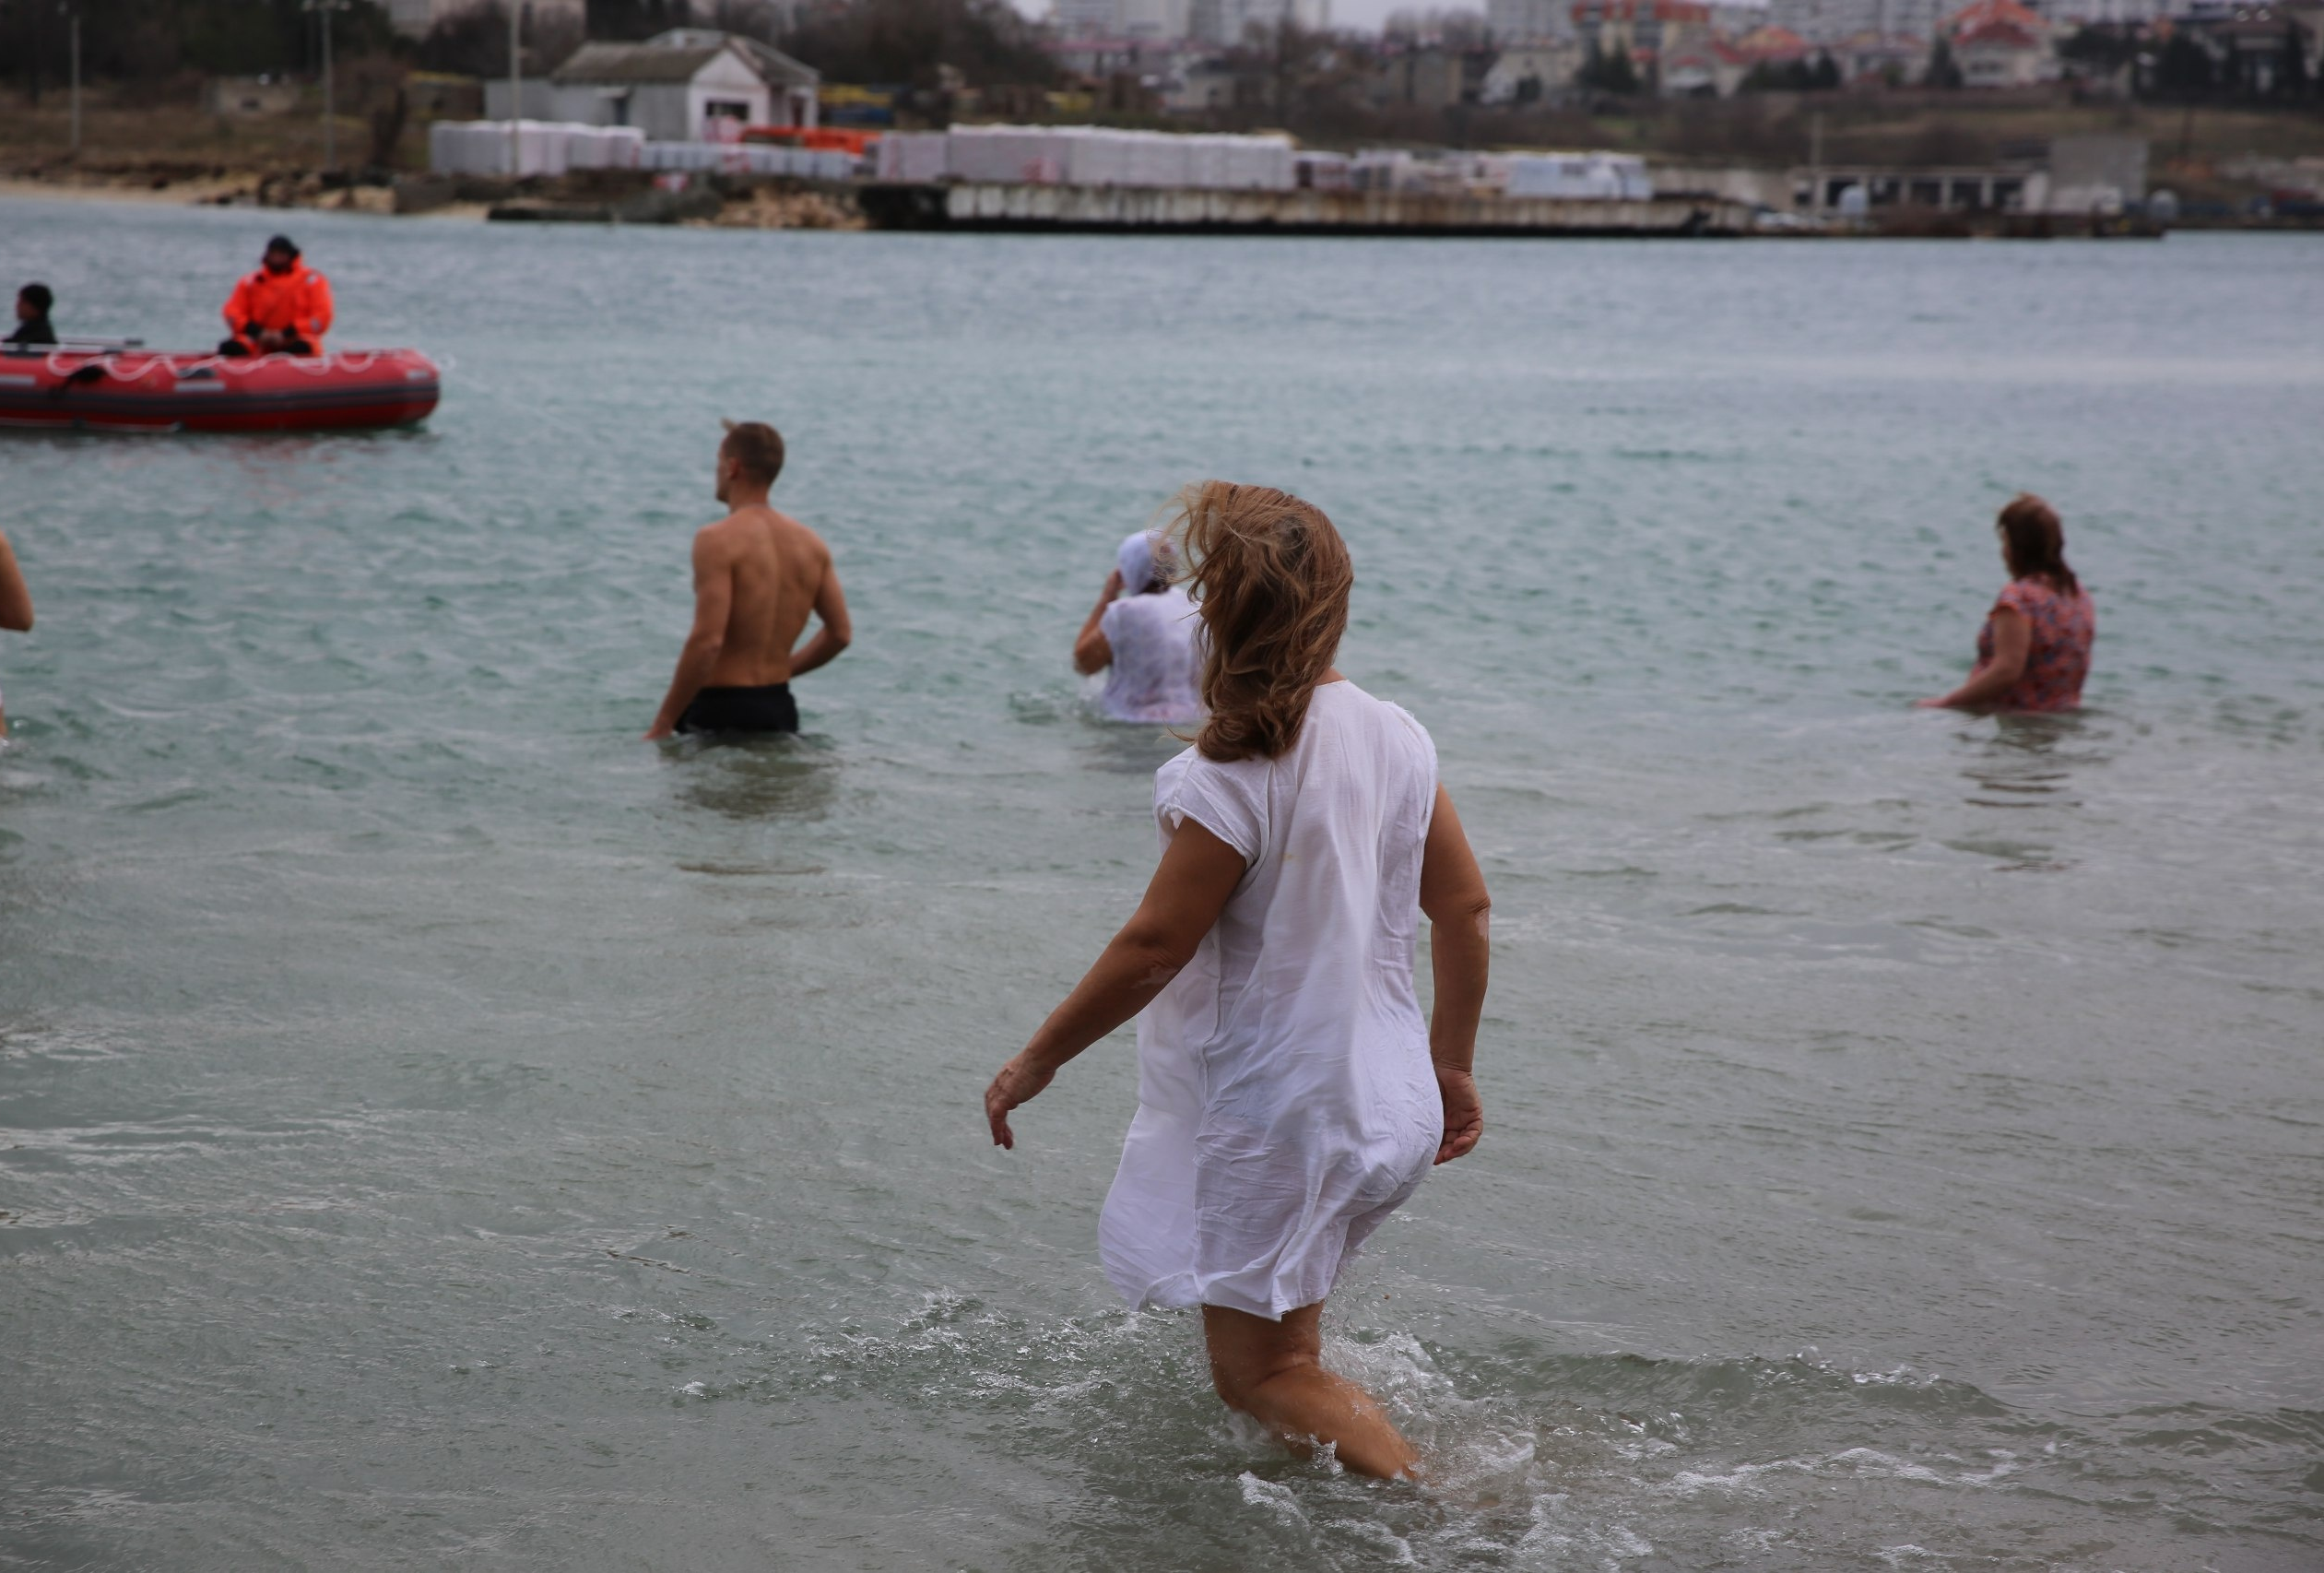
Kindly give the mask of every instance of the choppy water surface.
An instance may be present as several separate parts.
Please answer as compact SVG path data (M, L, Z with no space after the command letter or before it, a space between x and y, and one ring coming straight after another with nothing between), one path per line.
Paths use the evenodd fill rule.
M417 343L451 364L445 404L421 432L314 440L12 438L0 445L0 506L40 600L38 633L0 642L11 739L0 772L0 1565L31 1567L1146 1568L2306 1568L2324 1561L2324 975L2323 253L2299 239L2177 237L2161 245L1280 243L539 231L301 216L295 231L339 291L341 345ZM986 1146L977 1094L1132 903L1152 858L1147 775L1171 745L1083 719L1065 653L1121 532L1202 474L1282 483L1324 504L1351 538L1362 584L1345 668L1432 727L1499 904L1480 1153L1437 1176L1344 1283L1332 1342L1431 1450L1440 1487L1374 1486L1281 1457L1216 1407L1188 1319L1124 1314L1097 1271L1094 1221L1135 1093L1127 1037L1101 1046L1024 1116L1015 1155ZM685 564L721 416L772 418L793 444L777 498L829 534L857 615L857 647L799 687L812 736L766 750L641 744L689 613ZM272 223L248 214L0 206L0 279L48 278L69 327L198 344ZM2000 576L1988 520L2020 486L2054 498L2102 614L2091 709L2066 720L1970 720L1905 707L1956 680Z

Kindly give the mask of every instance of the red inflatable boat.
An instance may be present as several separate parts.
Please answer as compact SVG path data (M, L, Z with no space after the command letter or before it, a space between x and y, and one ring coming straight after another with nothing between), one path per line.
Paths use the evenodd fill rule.
M425 356L412 349L361 350L313 357L276 354L237 359L205 353L66 348L29 353L0 353L0 427L139 432L242 432L385 427L417 422L431 413L440 397L440 369Z

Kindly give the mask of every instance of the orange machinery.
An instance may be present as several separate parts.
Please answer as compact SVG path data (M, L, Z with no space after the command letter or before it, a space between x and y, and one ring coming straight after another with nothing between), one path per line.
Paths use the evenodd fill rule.
M741 139L746 142L792 146L809 150L843 152L859 159L879 137L880 132L842 127L810 127L754 125L744 128Z

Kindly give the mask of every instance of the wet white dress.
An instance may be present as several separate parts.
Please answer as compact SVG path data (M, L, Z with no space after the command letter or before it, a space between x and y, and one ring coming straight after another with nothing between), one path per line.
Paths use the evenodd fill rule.
M1172 585L1156 592L1122 596L1105 609L1099 626L1109 643L1112 657L1099 707L1110 720L1173 725L1192 722L1201 717L1198 612L1183 586Z
M1189 748L1156 773L1156 810L1163 845L1190 818L1237 849L1248 867L1197 955L1138 1018L1139 1103L1101 1221L1101 1256L1109 1279L1131 1306L1222 1306L1273 1319L1327 1296L1344 1259L1425 1177L1441 1141L1444 1118L1413 979L1421 866L1437 785L1436 753L1425 730L1401 709L1339 680L1317 689L1295 745L1280 758L1213 763Z

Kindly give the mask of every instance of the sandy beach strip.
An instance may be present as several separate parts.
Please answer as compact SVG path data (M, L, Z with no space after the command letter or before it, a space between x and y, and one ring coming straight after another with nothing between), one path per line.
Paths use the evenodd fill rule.
M67 182L0 177L0 201L16 199L173 206L236 205L218 203L218 199L242 194L256 186L262 177L251 173L218 178L189 178L157 189L147 183L93 179ZM341 206L335 200L276 211L324 211L370 214L373 216L483 220L490 205L480 202L456 202L419 214L392 215L372 206ZM358 188L383 194L384 187Z

